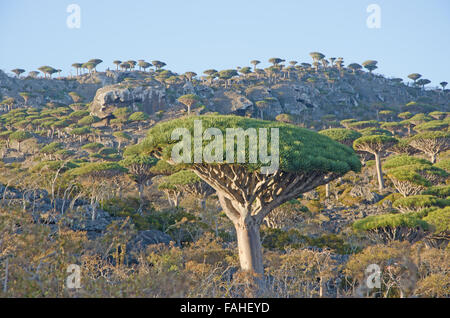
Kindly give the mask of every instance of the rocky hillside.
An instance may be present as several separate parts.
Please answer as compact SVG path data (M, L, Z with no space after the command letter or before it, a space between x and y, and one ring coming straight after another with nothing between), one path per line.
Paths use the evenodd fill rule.
M374 118L380 109L400 110L406 104L412 101L427 105L441 111L448 111L450 107L448 91L426 90L417 86L407 86L398 79L389 79L379 75L361 71L354 72L349 69L323 68L316 70L306 67L297 66L294 71L284 72L276 74L261 70L247 74L241 74L230 78L188 77L164 70L146 72L138 71L110 71L87 74L74 78L49 79L35 78L13 78L0 71L0 93L3 100L9 96L23 103L20 92L27 92L32 95L26 103L30 106L42 106L50 102L64 104L76 102L68 93L75 92L81 102L90 103L90 113L100 118L109 117L117 107L128 107L133 111L143 111L149 114L182 108L177 101L178 97L187 94L197 94L200 98L200 110L228 114L234 114L271 119L282 113L290 114L302 120L319 120L324 116L333 116L339 119L354 117L358 119L367 119Z

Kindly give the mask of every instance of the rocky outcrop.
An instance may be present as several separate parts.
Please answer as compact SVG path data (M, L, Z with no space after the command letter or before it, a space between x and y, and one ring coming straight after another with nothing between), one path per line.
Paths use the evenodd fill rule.
M212 111L217 112L224 114L228 114L243 111L253 106L253 103L244 95L234 90L217 89L219 90L215 91L213 97L209 101L208 109Z
M164 110L167 108L166 97L166 92L164 87L158 84L133 84L128 85L124 84L109 85L98 90L90 107L91 114L92 114L100 118L105 118L111 115L115 109L122 107L128 107L133 111L142 111L148 114L153 114L160 110Z
M350 196L357 198L361 198L363 203L370 204L374 204L380 201L380 200L384 197L374 192L370 191L367 186L359 185L355 185L357 186L354 186L350 192L349 191Z

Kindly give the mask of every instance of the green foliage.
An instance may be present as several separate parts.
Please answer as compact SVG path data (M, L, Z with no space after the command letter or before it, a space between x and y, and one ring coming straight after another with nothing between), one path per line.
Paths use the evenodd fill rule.
M148 115L142 112L135 112L131 114L128 119L133 122L137 122L146 120L148 119Z
M99 121L99 118L95 116L89 115L84 117L77 121L78 125L83 126L89 126L93 124L94 123Z
M446 199L441 199L437 197L430 195L414 195L416 196L411 196L403 198L397 200L393 203L393 207L403 211L418 211L422 209L436 206L437 207L444 207L450 204L450 201Z
M425 230L428 230L429 226L426 222L422 220L413 214L384 214L382 215L377 215L369 216L363 219L357 221L353 223L353 229L358 232L381 228L393 228L400 227L415 228L420 227Z
M319 248L329 248L340 254L347 254L351 253L351 248L340 236L333 234L327 234L317 237L311 237L303 235L296 229L291 229L287 231L279 229L275 229L264 227L261 231L261 235L263 238L262 243L263 247L273 250L285 250L289 248L293 248L295 249L313 246Z
M412 113L408 111L409 112L404 112L400 113L397 115L400 119L404 119L405 120L410 118L414 115Z
M288 123L293 123L294 121L294 117L292 115L283 113L276 116L276 120L281 122Z
M362 136L359 132L350 129L338 128L331 128L333 129L328 129L320 131L319 130L319 134L321 134L341 143L352 142Z
M95 152L99 150L104 147L104 145L100 143L95 142L93 143L89 143L85 145L82 146L81 149L86 150L90 152Z
M448 123L446 123L440 120L432 120L434 121L430 121L419 124L414 127L414 131L415 130L419 132L428 131L443 131L448 129Z
M73 135L81 136L86 134L91 133L91 132L90 128L85 126L86 127L81 127L72 129L70 133Z
M403 166L416 165L427 165L431 166L432 165L430 161L416 157L407 155L398 155L400 156L396 156L392 157L385 161L383 165L384 169L390 169L399 167Z
M450 197L450 185L443 185L439 186L434 186L429 188L425 190L422 194L426 195L430 195L435 196L441 198L445 198Z
M348 128L359 130L372 127L374 128L378 128L380 124L379 123L378 121L374 120L369 120L367 121L358 121L352 122L347 124Z
M52 161L41 161L36 165L30 168L31 173L32 172L38 172L46 170L55 172L56 171L60 170L60 172L63 172L79 167L79 164L75 162L71 161L66 162L61 160L54 160Z
M117 163L109 162L101 162L99 163L87 163L81 166L70 171L71 175L76 176L97 176L108 175L112 174L123 173L128 170Z
M417 166L403 166L388 170L387 174L389 178L394 179L400 181L407 181L413 184L422 186L427 187L431 185L430 181L423 177L421 173L423 170L428 168L428 166L421 166L425 168L421 169Z
M449 173L450 173L450 159L444 159L434 164L434 167L442 169Z
M435 233L450 233L450 206L448 206L442 209L437 209L430 212L429 212L427 216L423 218L423 222L424 221L432 225L435 229Z
M63 148L63 144L59 142L53 142L43 147L40 151L41 153L48 154L52 154L59 150L60 150Z
M195 173L189 170L182 170L180 171L175 173L165 178L164 180L170 185L178 186L182 186L197 183L202 181Z
M126 198L122 199L118 198L112 198L107 200L103 200L100 205L100 207L114 217L118 217L125 218L130 217L137 230L142 231L151 229L155 225L148 219L150 218L139 214L138 211L140 204L139 200L136 198Z
M134 154L135 155L131 155L125 156L125 157L121 162L120 160L120 164L125 167L129 167L133 165L144 165L149 167L149 168L154 166L158 161L158 159L146 155L142 155Z
M376 152L382 151L396 144L398 141L396 138L388 136L382 135L371 135L365 136L359 138L354 141L353 146L356 149L365 151Z
M9 136L10 140L14 140L20 143L21 142L22 142L33 137L33 136L30 132L24 131L18 131L11 133Z
M279 128L280 139L279 137L280 168L285 171L309 171L314 170L327 172L331 171L343 174L351 170L358 171L360 168L360 163L353 151L349 148L334 141L327 137L306 129L283 123L265 121L235 116L219 116L205 115L196 117L188 117L158 124L149 130L146 138L142 145L142 150L147 153L155 151L161 152L164 159L171 159L171 154L174 143L171 139L171 134L174 129L179 128L184 128L188 129L193 137L194 120L202 120L203 129L214 127L222 131L225 137L227 128L241 128L245 130L249 128ZM263 165L259 162L258 164L243 164L251 170L259 169ZM226 138L223 138L224 150L226 149ZM203 140L204 145L210 142ZM270 143L268 143L268 149L270 149ZM224 161L226 151L224 151Z
M388 136L392 136L392 134L390 131L383 129L371 127L369 128L362 129L359 131L362 135L363 136L382 135Z
M113 136L119 139L126 140L131 140L132 137L128 134L124 132L118 131L120 132L115 132L114 131Z
M180 170L182 168L178 165L172 165L167 162L168 161L162 160L160 160L149 170L153 173L157 175L170 175ZM143 155L145 156L143 157L149 157L147 156Z

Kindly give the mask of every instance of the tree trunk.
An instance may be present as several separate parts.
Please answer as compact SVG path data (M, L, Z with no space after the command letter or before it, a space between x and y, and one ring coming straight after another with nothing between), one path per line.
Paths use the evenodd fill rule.
M384 183L382 171L381 166L381 160L380 155L379 153L375 153L376 167L377 174L379 186L379 190L382 191L384 188Z
M254 272L254 273L263 275L264 273L262 254L262 247L260 237L259 225L250 218L250 219L246 221L241 219L234 224L236 231L237 235L238 247L241 269L245 271Z
M140 202L139 211L138 209L139 214L142 214L142 211L144 203L143 190L144 192L144 186L143 184L139 184L138 186L139 198Z
M434 154L431 154L431 163L434 164L436 163L436 154L432 153Z
M326 198L329 198L330 189L330 185L328 182L325 186L325 194Z

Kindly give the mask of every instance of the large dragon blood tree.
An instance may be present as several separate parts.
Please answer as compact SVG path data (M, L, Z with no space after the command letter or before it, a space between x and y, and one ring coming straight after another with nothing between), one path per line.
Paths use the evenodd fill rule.
M235 116L211 115L191 116L160 123L150 129L145 140L140 143L141 152L173 163L172 150L180 141L175 141L170 137L175 128L186 128L194 137L194 121L201 120L203 133L207 127L222 131L223 139L214 135L202 140L203 148L214 143L223 148L223 162L199 162L195 159L192 151L190 163L183 163L183 167L193 171L216 191L223 210L234 225L236 230L241 268L245 271L252 271L257 274L264 273L259 227L264 219L273 209L290 200L297 198L301 194L333 180L352 170L359 171L361 163L352 149L316 132L285 123L266 121ZM259 133L261 128L268 128L268 149L271 150L271 128L279 128L279 169L271 174L263 174L261 168L269 165L259 157L256 163L229 163L226 159L226 137L228 128L239 128L243 130L237 135L245 136L244 132L254 129ZM257 146L249 137L244 147L248 157L249 147ZM191 138L192 149L194 149L194 138ZM239 153L239 148L235 146L235 154Z

